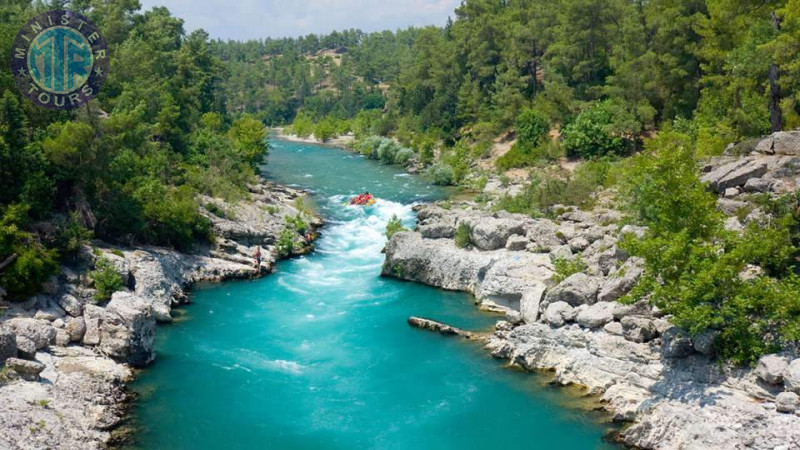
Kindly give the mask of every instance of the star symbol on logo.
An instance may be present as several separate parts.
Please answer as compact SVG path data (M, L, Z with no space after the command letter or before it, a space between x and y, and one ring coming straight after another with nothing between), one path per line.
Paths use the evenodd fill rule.
M28 75L27 74L26 70L22 67L21 66L18 70L18 73L20 77L24 77Z
M102 76L103 72L101 68L98 67L94 69L95 74L99 75L97 76Z

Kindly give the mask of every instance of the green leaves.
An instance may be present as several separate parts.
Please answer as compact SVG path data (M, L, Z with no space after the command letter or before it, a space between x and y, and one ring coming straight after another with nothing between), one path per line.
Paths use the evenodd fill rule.
M674 317L673 321L695 335L708 330L719 331L718 348L721 356L737 363L753 363L760 355L780 349L787 342L797 338L800 327L800 284L795 273L798 251L796 246L798 223L794 215L779 212L796 211L796 199L768 203L764 208L779 217L767 223L749 226L742 235L723 230L723 217L716 209L716 200L699 180L692 142L688 136L673 132L665 132L648 144L646 153L636 157L629 169L620 194L635 217L649 227L646 237L640 240L631 235L623 240L622 247L630 253L645 259L645 273L641 282L629 295L628 300L648 297L656 305Z
M408 229L403 226L401 219L400 220L396 214L392 216L392 217L387 224L385 234L387 239L391 239L395 234L401 232L408 231Z
M588 158L598 156L621 154L630 147L630 140L623 135L618 129L620 116L614 114L614 104L610 101L603 102L594 104L580 113L577 117L563 129L563 142L568 155Z

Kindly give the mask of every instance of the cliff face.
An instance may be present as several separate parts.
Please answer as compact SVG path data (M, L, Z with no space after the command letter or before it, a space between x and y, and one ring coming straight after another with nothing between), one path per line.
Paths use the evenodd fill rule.
M189 254L151 246L132 249L116 248L99 243L85 249L82 256L83 266L64 267L62 273L44 286L44 292L22 303L0 305L7 307L0 320L0 362L6 362L0 375L0 448L51 448L80 449L103 448L114 439L112 432L123 420L127 396L125 385L133 376L132 368L146 366L156 358L153 348L157 322L170 322L172 307L188 302L187 289L196 282L256 277L270 272L279 255L276 245L284 224L284 217L297 215L296 199L303 196L303 192L265 182L252 188L250 200L232 204L216 199L204 198L203 203L217 212L202 211L213 224L216 241ZM122 275L125 286L106 303L94 302L95 289L85 270L100 257L106 260ZM311 245L299 233L294 236L298 253L308 250ZM253 256L257 246L262 248L262 264L257 267ZM319 219L311 218L310 230L322 225Z
M772 355L783 363L760 363L758 370L727 367L709 357L715 335L691 336L670 324L669 317L646 303L623 305L615 301L634 288L641 274L641 261L627 255L615 245L623 233L641 234L644 229L613 224L620 217L612 211L590 213L575 211L563 214L558 220L536 220L521 216L425 206L419 211L417 231L396 234L387 245L383 274L444 288L472 292L483 307L505 311L507 318L488 339L487 347L493 355L529 370L553 370L557 383L582 385L597 396L618 421L632 422L619 436L625 444L648 449L677 449L800 448L800 417L794 414L798 402L791 383L779 379L782 373L791 379L791 355ZM587 268L557 283L552 261L574 259L578 253ZM459 249L452 238L461 224L469 226L471 246ZM795 364L800 374L800 359Z

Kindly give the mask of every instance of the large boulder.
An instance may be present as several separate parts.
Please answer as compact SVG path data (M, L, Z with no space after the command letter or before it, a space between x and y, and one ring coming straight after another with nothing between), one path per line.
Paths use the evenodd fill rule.
M715 350L716 343L720 335L720 332L716 330L707 330L693 337L692 339L695 351L705 355L712 355Z
M137 367L142 367L152 362L155 356L153 350L156 322L150 303L134 294L127 292L118 292L113 295L106 309L100 328L100 347L105 353L114 358L131 364Z
M775 354L762 356L758 362L755 371L757 377L766 383L773 385L779 385L783 383L783 374L789 364L788 358Z
M792 392L782 392L776 396L775 403L777 412L790 414L795 412L800 404L800 397L796 393Z
M652 320L644 317L634 316L627 316L622 318L620 322L623 330L623 335L627 340L638 343L648 342L658 336L658 332Z
M759 178L768 172L768 164L762 160L742 159L726 164L704 175L701 180L708 183L709 187L717 193L724 193L727 189L744 185L750 178Z
M66 320L65 330L69 335L71 342L81 342L83 339L87 329L85 319L82 317L72 317Z
M644 299L632 304L627 304L617 303L614 312L614 316L615 320L621 320L625 317L630 316L651 317L653 313L653 309L648 300Z
M43 363L36 361L32 361L15 358L10 358L6 360L5 365L16 373L21 379L28 381L39 381L41 372L46 368Z
M56 331L49 321L27 318L14 318L5 322L7 326L11 328L15 334L28 338L35 343L37 350L48 346L53 343L56 336Z
M56 298L58 305L66 311L66 313L73 317L78 317L82 315L83 311L83 305L76 297L69 293L65 293L65 294Z
M36 345L32 340L26 337L22 336L16 336L17 357L21 359L31 360L35 359L37 350Z
M530 242L527 237L518 235L514 235L509 237L506 244L506 249L510 251L525 251Z
M603 302L608 302L617 300L627 294L635 287L643 273L642 265L644 261L639 258L631 258L622 265L613 275L606 279L601 288L598 295L598 301Z
M418 230L424 238L431 239L447 238L451 239L454 237L456 228L454 222L451 220L446 222L436 222L429 224L423 224L418 227Z
M0 326L0 365L7 359L17 356L16 338L15 334L8 328Z
M683 358L689 356L694 351L691 339L688 333L684 330L678 327L672 327L665 331L662 337L662 357L670 359Z
M526 323L534 323L538 319L541 302L543 298L546 287L544 284L540 284L532 289L525 291L522 296L520 302L520 312L523 319Z
M479 219L472 227L471 232L471 239L473 243L478 249L485 250L494 250L504 248L508 240L512 235L524 233L524 221L515 219L497 219L488 217Z
M85 328L82 340L84 345L94 346L100 344L101 339L100 328L101 322L106 310L95 305L87 304L84 308L84 324Z
M585 304L590 305L596 302L599 289L599 280L584 273L577 273L568 277L547 293L547 303L550 304L558 302L564 302L572 306L577 306Z
M592 329L599 328L613 321L613 312L615 307L614 303L608 302L599 302L587 307L578 313L575 320L580 326Z
M774 138L773 149L775 153L781 155L800 156L800 131L779 132L774 134L773 137Z
M795 359L784 369L783 374L783 378L785 386L787 389L799 394L800 394L800 359Z
M574 320L576 315L575 309L567 303L562 301L560 301L548 305L545 312L545 320L551 325L555 327L561 327L566 323Z
M543 220L536 220L533 224L528 227L527 238L534 243L537 248L542 252L549 252L556 248L565 244L566 242L561 239L565 235L561 232L556 224L551 221L542 219Z
M751 178L745 183L744 188L745 192L765 193L769 192L775 182L772 180L764 178Z

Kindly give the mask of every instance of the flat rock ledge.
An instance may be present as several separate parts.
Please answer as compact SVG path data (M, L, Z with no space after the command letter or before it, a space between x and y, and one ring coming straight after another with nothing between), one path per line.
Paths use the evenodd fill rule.
M567 212L554 221L504 213L491 214L474 210L423 206L419 210L417 231L398 233L387 243L383 275L473 294L481 308L506 312L506 319L499 322L485 345L493 356L528 370L553 372L557 384L584 386L588 393L596 396L615 421L627 424L617 436L621 444L644 449L771 449L800 449L800 359L795 355L769 355L753 369L723 366L713 359L714 332L693 336L670 324L669 318L645 302L625 306L617 301L635 286L641 273L641 261L629 257L615 245L623 234L643 235L644 229L613 224L620 216L613 211ZM553 260L573 259L580 255L588 268L561 281L555 276ZM452 239L459 225L469 225L471 246L459 248ZM445 334L459 334L449 326L420 318L416 326Z
M297 201L305 192L264 182L251 187L251 199L231 205L219 199L203 198L201 212L211 221L216 237L216 243L195 249L191 254L155 247L117 248L96 242L84 249L80 259L84 264L66 268L42 287L44 292L21 303L3 302L0 288L0 449L103 449L118 442L117 431L123 420L130 395L124 386L132 380L135 368L147 366L156 358L153 347L157 323L171 322L171 308L189 302L188 289L195 283L255 277L270 273L279 255L275 244L284 226L284 217L298 215ZM95 292L87 274L92 262L101 257L109 261L123 277L125 287L104 304L93 301ZM302 254L313 248L298 232L295 254ZM253 256L257 245L262 248L262 266L256 267ZM323 224L318 217L310 218L310 232Z

